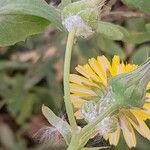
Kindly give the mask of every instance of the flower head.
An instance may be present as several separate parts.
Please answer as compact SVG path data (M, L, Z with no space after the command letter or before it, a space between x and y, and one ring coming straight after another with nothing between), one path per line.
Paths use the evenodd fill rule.
M98 56L97 59L93 58L89 59L89 63L83 66L76 67L76 69L80 75L72 74L70 76L70 82L71 94L72 102L77 110L78 110L75 114L77 118L84 118L88 122L92 121L106 109L110 105L117 103L121 106L112 116L109 116L102 120L97 126L98 132L107 140L113 145L117 145L119 141L120 137L121 129L127 144L130 148L136 146L136 139L134 129L136 129L141 135L150 140L150 131L145 122L148 119L150 119L150 93L146 93L145 89L150 89L150 82L148 83L147 79L142 76L147 70L144 68L146 67L150 70L149 66L144 66L137 69L137 66L133 64L126 64L120 61L120 59L118 56L114 56L111 63L103 56Z
M99 12L100 14L101 9L104 5L106 0L82 0L75 2L68 5L63 9L62 14L62 22L65 28L70 32L72 28L76 28L76 36L78 36L86 38L94 34L98 24Z

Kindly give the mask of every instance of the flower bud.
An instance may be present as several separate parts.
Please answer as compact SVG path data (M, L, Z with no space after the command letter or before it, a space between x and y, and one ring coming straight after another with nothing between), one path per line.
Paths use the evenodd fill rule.
M146 88L148 83L150 80L150 59L148 59L145 63L129 73L119 75L113 78L109 81L109 86L113 99L115 99L115 102L121 106L128 107L142 107L145 101Z
M72 28L76 28L76 36L78 36L86 38L94 34L97 27L99 14L100 10L104 4L104 2L107 0L82 0L70 4L65 7L62 11L62 22L65 28L70 32Z

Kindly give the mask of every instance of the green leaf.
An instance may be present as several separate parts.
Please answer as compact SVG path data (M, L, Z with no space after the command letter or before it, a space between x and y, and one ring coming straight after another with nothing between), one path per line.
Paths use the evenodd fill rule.
M121 47L120 48L119 44L115 43L115 42L100 35L96 37L93 39L93 47L97 46L96 47L96 49L99 49L107 54L112 55L112 56L115 55L119 55L121 59L124 59L125 58L125 54Z
M50 124L54 126L61 134L64 138L67 144L69 144L71 139L72 134L71 133L71 128L69 124L65 121L58 117L47 107L43 105L42 107L42 111L44 115Z
M12 15L8 15L4 17L2 15L0 18L1 22L0 23L0 46L5 46L14 44L19 41L24 41L26 38L28 36L42 32L45 28L47 25L48 27L49 22L41 18L33 16L25 15L27 16Z
M92 57L96 57L99 53L98 49L94 48L93 45L92 45L90 40L80 40L82 39L78 40L78 43L77 41L79 48L78 46L79 50L79 58L80 56L82 60L83 59L85 58L86 60Z
M149 45L145 45L140 47L134 52L133 56L132 56L130 61L135 64L138 64L139 65L143 63L147 60L148 57L150 57L150 46Z
M24 80L23 76L19 75L18 75L14 77L10 84L11 88L6 91L6 95L5 92L3 96L7 101L7 108L9 112L10 112L12 116L17 117L20 113L23 106L23 104L26 100L28 95L27 91L24 88Z
M140 44L145 42L149 42L150 40L150 32L130 32L130 34L124 38L124 41L131 43Z
M112 40L120 40L126 42L132 43L139 44L150 41L150 32L144 31L146 32L136 32L130 31L130 32L125 28L119 25L116 25L112 23L104 22L100 21L98 26L97 31L98 32L105 37ZM147 27L148 29L148 24Z
M36 95L28 93L28 92L24 87L25 79L24 81L24 76L18 75L14 77L12 78L14 79L8 78L4 79L8 81L3 83L8 84L7 87L0 87L6 90L4 91L6 92L0 93L2 97L3 97L6 102L8 111L10 112L12 116L16 118L17 123L22 124L23 124L26 119L31 115L33 109L33 105L35 102L35 98L37 101L37 99Z
M127 5L138 9L146 13L150 13L150 0L122 0L122 2L123 2Z
M116 25L112 23L99 21L97 31L98 32L110 39L115 40L121 40L125 37L124 36L128 34L128 31L124 28L118 25Z
M126 27L129 31L128 30L129 34L128 34L124 37L124 41L131 43L139 44L150 41L150 32L148 32L148 23L146 26L145 23L146 21L142 18L129 18L131 19L127 19L126 22Z
M145 32L146 30L145 24L146 22L144 18L130 18L126 19L126 24L125 22L126 26L125 24L126 28L130 31L127 32L133 31L140 32Z
M27 36L39 33L41 32L51 23L55 26L60 29L62 29L60 13L53 7L48 5L44 0L0 0L0 45L3 46L11 45L19 41L21 41L25 40Z
M23 107L22 105L21 111L17 118L16 118L18 123L20 124L24 123L25 120L32 114L33 106L35 102L36 97L33 95L29 95L25 101L23 103Z

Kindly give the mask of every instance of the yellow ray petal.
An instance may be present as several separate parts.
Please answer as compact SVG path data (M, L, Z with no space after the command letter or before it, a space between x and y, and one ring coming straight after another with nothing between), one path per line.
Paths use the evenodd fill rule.
M93 80L97 82L102 82L101 78L97 75L96 74L88 64L84 65L83 67L86 73L88 73Z
M110 132L109 141L110 145L115 145L115 147L118 143L120 138L120 128L118 126L118 128L115 132L111 133Z
M85 97L85 100L90 98L92 99L93 98L93 95L91 95L84 93L74 92L76 93L71 93L71 95L76 95L74 96L80 97L84 99ZM91 98L91 97L92 97L92 98Z
M150 113L146 112L145 110L139 109L130 109L130 110L134 116L138 116L138 118L142 119L140 120L145 120L150 118Z
M147 92L146 95L146 97L150 97L150 93Z
M110 63L106 57L104 56L99 56L98 55L97 60L99 64L103 69L104 73L108 72L106 71L109 70L110 72L111 67Z
M150 102L150 93L147 92L146 95L146 102Z
M76 111L74 115L75 115L76 119L83 119L83 116L80 110Z
M150 102L146 102L143 107L144 110L149 114L150 114Z
M118 69L119 64L120 66L120 60L119 56L117 56L115 55L112 60L112 67L111 72L112 76L113 76L117 75Z
M107 141L109 138L109 133L105 133L103 136L103 138Z
M78 65L75 69L76 69L78 73L79 73L85 77L89 79L90 79L90 75L86 73L86 72L82 66Z
M70 89L71 93L75 93L86 94L92 96L96 96L96 93L87 87L85 86L72 83L70 83Z
M121 64L120 63L117 67L117 75L123 73L123 65Z
M125 74L126 71L126 66L122 60L121 66L122 64L122 69Z
M81 98L76 96L72 94L71 97L72 104L73 104L75 108L81 108L82 106L86 101L82 99Z
M131 148L136 146L136 139L134 131L129 121L123 116L120 117L120 122L121 128L123 132L124 137L126 142L130 149Z
M148 109L150 109L150 103L148 102L146 102L143 107L143 108Z
M87 78L97 82L101 82L101 80L94 72L88 64L87 64L83 66L80 66L76 67L76 70L81 74Z
M94 83L90 80L86 78L79 75L73 74L71 74L70 77L70 82L80 84L85 84L90 86L99 87L98 85Z
M133 71L137 66L138 65L131 64L127 64L125 67L125 72L127 73Z
M150 81L147 86L147 90L150 89Z
M93 59L89 59L89 63L91 67L95 72L101 79L102 82L106 87L107 83L107 79L106 74L103 73L103 70L96 60L97 59L91 58Z
M131 123L138 132L144 137L150 140L150 131L148 127L147 126L144 121L139 118L138 117L137 115L136 117L138 121L138 126L132 119L128 118Z

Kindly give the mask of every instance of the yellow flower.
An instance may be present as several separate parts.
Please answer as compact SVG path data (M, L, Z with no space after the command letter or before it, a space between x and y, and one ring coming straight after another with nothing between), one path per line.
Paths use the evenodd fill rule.
M107 84L110 77L113 77L117 75L122 73L126 73L130 72L136 68L137 66L133 64L126 64L120 61L120 59L118 56L114 56L111 64L105 56L98 56L97 59L93 58L89 59L89 63L83 66L79 66L75 68L80 75L72 74L71 73L70 77L71 99L74 106L77 110L75 114L78 120L79 119L83 118L81 111L81 108L84 103L89 100L93 100L93 101L101 98L100 91L104 91L101 89L107 87ZM116 146L118 144L120 137L121 130L122 130L125 140L127 144L130 148L136 146L136 139L134 129L135 129L144 137L150 140L150 131L145 122L148 119L150 119L150 93L146 92L146 99L143 108L134 108L130 109L124 108L120 109L118 114L117 117L117 128L113 131L109 131L103 134L103 137L107 140L109 140L109 143ZM150 89L150 81L149 83L146 89Z

